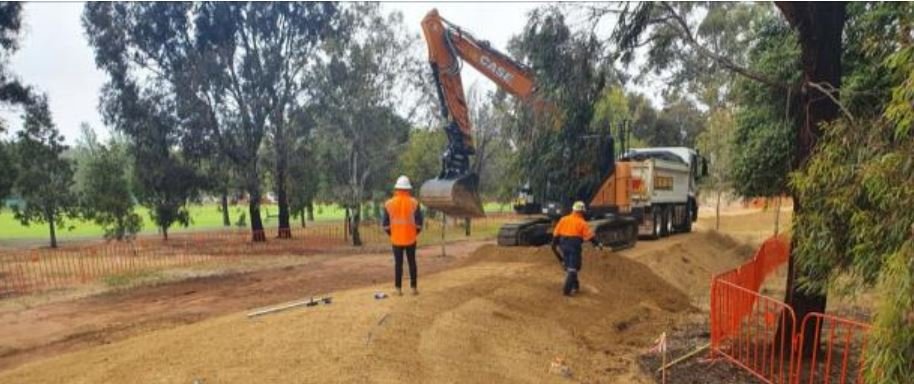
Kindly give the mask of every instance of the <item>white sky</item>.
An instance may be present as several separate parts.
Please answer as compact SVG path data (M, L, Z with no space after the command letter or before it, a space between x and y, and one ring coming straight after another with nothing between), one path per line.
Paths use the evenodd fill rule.
M107 75L95 67L93 50L88 45L80 20L84 3L26 3L23 18L25 27L19 50L11 59L10 65L13 73L18 75L24 83L35 86L38 90L48 93L50 105L55 122L68 143L73 143L78 136L80 122L88 122L104 139L107 130L97 109L100 90ZM514 35L521 32L526 22L526 13L544 3L400 3L384 3L382 7L385 11L400 10L403 14L406 25L416 34L420 34L420 21L427 11L437 7L441 15L450 21L470 31L479 38L489 40L498 50L505 50L509 39ZM493 89L494 85L466 65L464 72L464 83L468 90L476 81L482 89ZM21 125L20 110L5 110L0 113L14 132Z

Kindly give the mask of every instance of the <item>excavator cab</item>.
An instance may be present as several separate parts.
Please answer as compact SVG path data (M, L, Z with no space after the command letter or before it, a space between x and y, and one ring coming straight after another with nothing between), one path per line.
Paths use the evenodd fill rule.
M483 206L478 192L479 178L476 173L468 173L451 179L443 178L437 178L429 180L423 183L420 189L420 200L428 207L454 217L475 218L485 216Z

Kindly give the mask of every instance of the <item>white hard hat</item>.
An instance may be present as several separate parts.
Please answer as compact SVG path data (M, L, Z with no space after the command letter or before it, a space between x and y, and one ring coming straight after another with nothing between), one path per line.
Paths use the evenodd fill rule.
M581 201L577 201L573 204L572 209L575 212L581 212L585 211L585 203Z
M411 190L412 188L410 181L408 177L404 175L400 175L402 176L399 176L394 187L394 189L399 190Z

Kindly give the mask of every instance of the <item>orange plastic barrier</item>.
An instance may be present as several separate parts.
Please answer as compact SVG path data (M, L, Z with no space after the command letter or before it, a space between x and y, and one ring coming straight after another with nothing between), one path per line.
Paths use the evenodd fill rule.
M802 329L808 329L807 324L811 322L815 325L815 332L820 333L820 343L815 343L810 360L797 359L794 384L841 383L839 384L851 383L864 384L864 367L867 338L870 329L869 325L854 321L820 313L811 313L804 318ZM796 345L802 345L805 335L801 334Z
M715 281L720 280L752 292L757 293L766 277L787 262L790 253L789 242L782 236L774 236L764 242L750 261L733 270L724 273L715 277ZM739 328L740 322L750 314L756 302L756 295L740 295L731 297L734 301L727 301L728 309L727 318L721 318L717 328L721 337L734 334ZM712 300L711 305L712 315L720 300L729 299L722 296L723 292L712 292Z
M721 356L754 375L765 383L791 384L791 369L795 354L792 344L794 339L796 322L794 311L785 303L760 295L756 292L721 279L715 279L712 285L711 344L712 357Z
M870 325L820 313L810 313L803 320L802 327L798 327L796 315L792 308L784 303L759 294L759 289L767 276L787 261L789 254L789 243L783 237L774 237L765 241L751 260L738 268L717 276L712 280L711 295L711 357L722 357L752 374L765 383L774 384L863 383L866 343ZM799 352L805 337L815 337L797 332L808 328L806 324L813 324L815 332L820 338L809 359L805 360Z

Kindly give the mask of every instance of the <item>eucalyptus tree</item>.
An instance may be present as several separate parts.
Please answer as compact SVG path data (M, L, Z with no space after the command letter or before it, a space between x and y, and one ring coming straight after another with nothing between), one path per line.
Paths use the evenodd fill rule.
M67 148L52 119L46 96L36 96L26 108L23 117L23 128L18 132L14 145L17 173L13 188L21 201L13 206L14 216L22 224L43 223L48 225L49 231L50 247L57 248L57 230L64 225L66 219L78 216L78 198L72 189L74 169L72 163L61 155Z
M378 193L390 191L392 169L407 139L410 124L400 113L401 106L411 102L404 98L414 85L408 69L417 66L417 58L401 53L409 51L419 39L406 31L401 13L382 14L377 4L350 4L343 12L340 34L326 43L327 59L320 65L314 97L319 100L320 112L318 116L323 161L326 178L335 191L336 200L351 212L354 245L361 245L359 230L362 204Z

